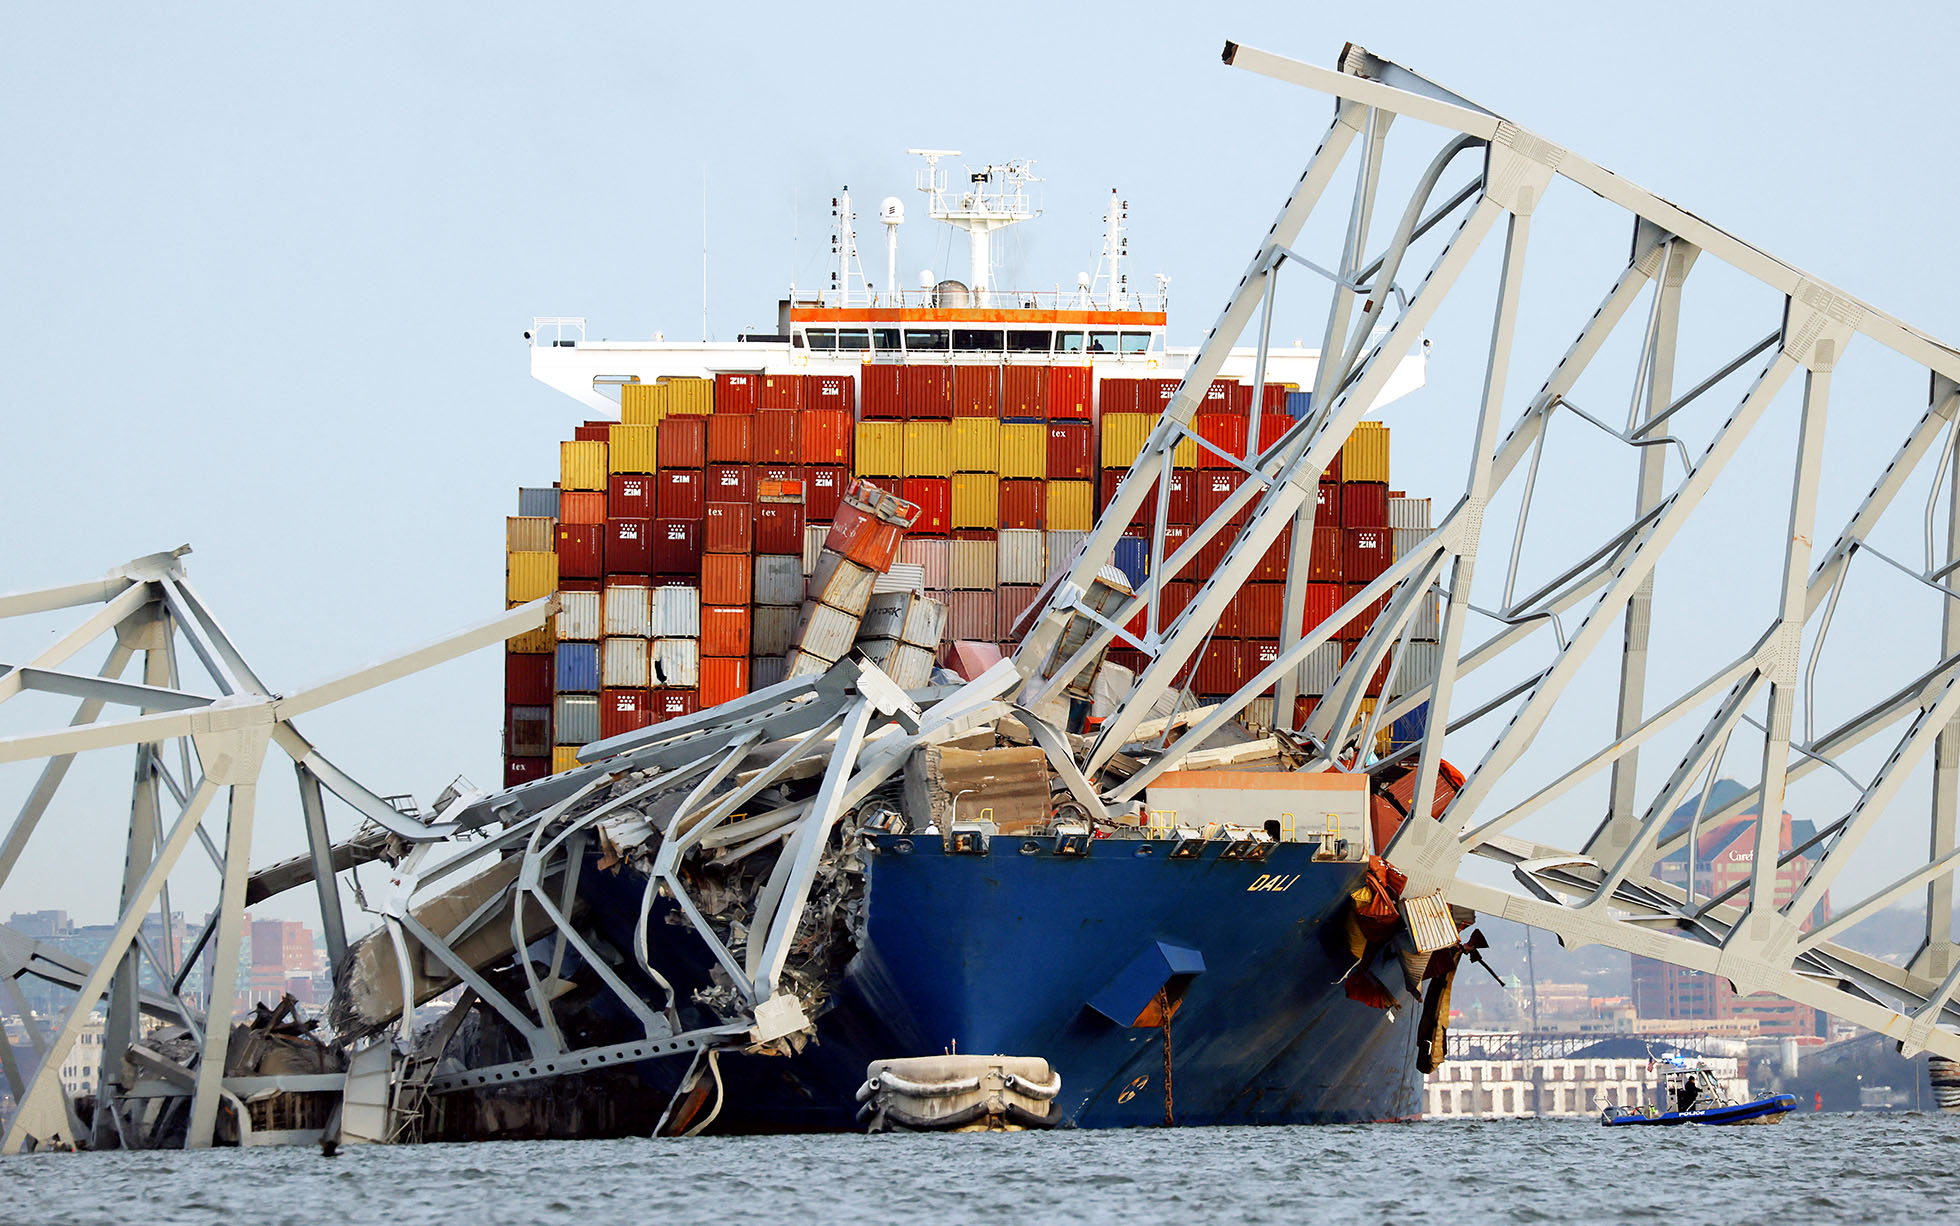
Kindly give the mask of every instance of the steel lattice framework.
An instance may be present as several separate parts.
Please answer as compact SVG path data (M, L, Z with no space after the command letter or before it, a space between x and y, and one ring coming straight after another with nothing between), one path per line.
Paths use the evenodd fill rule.
M1932 494L1951 465L1960 353L1537 135L1405 69L1350 45L1333 71L1228 43L1225 63L1334 96L1335 117L1155 431L1016 655L1030 707L1058 695L1116 640L1144 650L1150 661L1080 764L1111 802L1129 801L1272 686L1280 724L1291 718L1303 661L1351 618L1385 598L1387 605L1303 727L1326 767L1347 768L1387 721L1429 704L1417 758L1416 814L1432 810L1447 743L1481 720L1503 724L1439 820L1406 822L1386 853L1418 890L1445 887L1454 901L1552 931L1568 942L1603 944L1726 977L1743 993L1770 991L1898 1038L1903 1049L1960 1057L1951 919L1960 787L1960 631L1950 579L1960 562L1960 498L1948 492L1945 540L1936 542L1927 505L1927 565L1904 568L1942 598L1938 643L1887 643L1889 652L1920 655L1914 678L1883 701L1792 739L1808 628L1818 640L1877 524L1942 438ZM1501 222L1505 237L1465 488L1425 537L1313 631L1301 633L1317 481ZM1793 457L1780 476L1789 521L1766 622L1745 628L1746 650L1655 708L1647 674L1655 572L1752 432L1777 419L1771 401L1800 374ZM1471 640L1471 590L1493 500L1509 492L1530 509L1546 432L1561 417L1582 419L1639 455L1633 519L1542 586L1521 574L1522 509L1490 637ZM1558 179L1624 210L1631 255L1575 339L1507 430L1504 422L1532 222ZM1333 283L1311 412L1277 439L1251 438L1243 455L1226 455L1192 428L1199 402L1235 340L1257 322L1262 368L1279 276L1291 267ZM1712 896L1661 880L1655 868L1691 835L1663 828L1719 761L1753 706L1765 710L1759 781L1702 820L1782 812L1787 784L1826 767L1855 780L1856 802L1796 847L1781 841L1777 821L1758 821L1749 881ZM1108 770L1178 680L1256 564L1284 533L1292 538L1282 654L1140 771ZM1843 527L1820 538L1817 511L1832 376L1846 348L1861 337L1924 369L1931 407L1909 415L1866 413L1870 430L1897 420L1904 439ZM1087 597L1125 529L1171 470L1173 448L1188 437L1247 475L1235 496L1176 544L1159 509L1150 541L1150 577L1130 599L1098 616ZM1723 263L1778 299L1762 338L1694 388L1677 395L1674 375L1687 273L1701 259ZM1499 786L1554 718L1587 661L1616 656L1620 680L1610 739L1519 804L1498 803ZM1368 255L1388 131L1397 118L1433 125L1446 133L1379 254ZM1623 429L1572 403L1574 385L1643 296L1649 304ZM1923 890L1928 916L1921 946L1882 960L1834 942L1853 924ZM1292 248L1346 160L1357 164L1340 253L1325 268ZM1896 877L1812 928L1803 925L1860 846L1884 840ZM1406 680L1408 629L1442 593L1438 662L1373 711L1362 700L1381 667ZM1697 458L1674 435L1675 416L1750 368L1754 377ZM1697 735L1657 789L1639 793L1635 766L1642 747L1700 716ZM1161 576L1177 576L1221 532L1236 542L1182 611L1167 617ZM1447 235L1426 274L1391 319L1403 259L1432 228ZM1931 819L1893 802L1929 754L1934 764ZM1456 700L1460 680L1509 671L1497 697L1475 707ZM1840 758L1874 738L1891 738L1882 766L1854 777ZM1606 813L1561 801L1601 771L1611 778ZM1512 836L1521 820L1557 818L1565 846ZM1447 195L1438 186L1457 158L1482 163L1469 183ZM1471 869L1482 860L1509 867L1518 889L1497 888ZM1804 876L1779 899L1777 875L1794 863ZM1549 663L1522 650L1556 637ZM1807 702L1802 726L1815 729L1819 712Z

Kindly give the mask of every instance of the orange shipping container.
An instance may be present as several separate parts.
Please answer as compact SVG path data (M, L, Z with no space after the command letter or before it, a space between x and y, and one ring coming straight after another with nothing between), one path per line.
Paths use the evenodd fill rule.
M1001 367L994 365L956 365L953 369L953 411L955 417L994 418L998 417L1000 377Z
M944 419L952 416L952 376L950 367L931 365L907 365L901 368L901 395L905 417L913 419Z
M1043 418L1047 415L1045 399L1050 368L1043 366L1007 365L1003 370L1000 415L1004 418Z
M753 462L755 442L754 432L755 420L751 413L718 413L708 418L706 442L706 463L711 464L745 464Z
M725 703L749 693L749 661L747 657L732 658L704 657L700 660L699 683L699 701L703 708Z
M762 406L753 418L756 424L755 447L755 462L761 464L795 464L799 458L798 436L801 412Z
M760 376L746 373L723 373L715 375L714 405L720 414L745 414L753 411L756 392L755 386Z
M803 411L799 425L799 456L802 463L820 465L847 465L851 464L854 427L851 412L836 408L818 408Z
M1088 366L1056 366L1048 371L1045 402L1047 415L1051 420L1066 419L1089 419L1092 415L1092 368Z
M755 403L756 409L776 409L799 410L804 407L805 380L801 375L766 375L757 380Z
M658 431L657 450L660 469L700 469L706 464L706 440L709 418L705 416L687 416L667 419Z
M900 367L892 364L867 365L862 368L863 388L863 418L895 420L905 417L900 386Z
M704 554L701 565L701 600L706 605L746 605L750 602L752 579L752 560L748 554Z
M708 657L745 657L749 655L751 638L751 612L747 605L708 605L701 608L701 628L700 647L703 657L704 674Z
M840 411L849 416L855 417L855 381L849 376L809 376L806 381L804 393L806 410L827 410Z
M596 491L577 491L565 490L560 494L560 524L602 524L607 517L607 497L605 493Z
M1003 479L999 485L999 527L1011 529L1040 529L1044 524L1048 486L1042 481L1016 479Z

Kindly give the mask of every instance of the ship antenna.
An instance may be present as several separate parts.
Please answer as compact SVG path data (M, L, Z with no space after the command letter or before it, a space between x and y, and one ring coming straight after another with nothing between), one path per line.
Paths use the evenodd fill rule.
M945 172L938 168L939 158L959 156L958 151L911 149L907 152L924 157L926 165L917 172L916 187L928 196L929 215L969 234L970 246L969 288L982 306L991 281L990 239L992 232L1040 215L1030 202L1026 185L1041 181L1032 174L1032 160L1020 159L967 171L967 185L960 191L948 192Z
M1127 238L1124 233L1124 222L1127 218L1127 202L1120 199L1118 190L1112 187L1108 211L1105 215L1105 236L1093 284L1102 287L1102 302L1107 310L1125 310L1127 297L1127 277L1123 270L1123 262L1127 254ZM1092 306L1096 296L1092 287L1089 292Z
M703 236L702 257L703 281L702 338L704 344L710 339L709 319L709 171L704 162L703 173Z

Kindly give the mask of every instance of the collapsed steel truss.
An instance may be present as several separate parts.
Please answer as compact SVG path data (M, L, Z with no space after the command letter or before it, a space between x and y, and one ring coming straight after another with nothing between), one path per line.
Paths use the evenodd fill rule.
M1277 686L1276 721L1290 727L1304 659L1354 615L1388 602L1304 727L1328 767L1350 766L1387 722L1427 704L1427 729L1417 747L1416 814L1432 811L1447 738L1495 715L1509 717L1438 822L1408 821L1386 853L1419 890L1446 886L1454 901L1553 931L1569 943L1599 943L1727 977L1743 992L1771 991L1896 1037L1904 1049L1960 1057L1951 920L1960 788L1960 624L1951 580L1960 558L1960 492L1949 492L1946 540L1936 543L1927 504L1926 566L1903 568L1942 597L1940 642L1927 644L1923 671L1889 698L1799 742L1791 737L1808 624L1818 643L1874 527L1944 434L1932 494L1953 464L1959 353L1456 94L1352 46L1331 71L1228 44L1226 63L1335 96L1336 117L1135 465L1016 654L1030 704L1060 693L1115 640L1145 651L1149 661L1081 765L1097 781L1148 712L1169 696L1236 591L1282 533L1292 533L1281 655L1145 768L1108 784L1111 801L1130 800L1260 694ZM1301 633L1317 482L1501 219L1506 235L1466 487L1430 533L1314 630ZM1803 372L1795 458L1784 474L1789 529L1770 618L1739 657L1649 714L1647 649L1656 568L1784 384ZM1742 813L1781 814L1787 783L1827 766L1851 779L1839 756L1889 729L1894 747L1847 811L1799 847L1780 843L1777 821L1758 821L1749 883L1709 897L1659 879L1656 866L1690 836L1662 829L1719 761L1753 703L1766 706L1760 781L1743 796L1702 815L1708 824ZM1556 178L1582 187L1627 213L1632 253L1596 311L1507 432L1501 431L1532 220ZM1311 412L1277 439L1250 438L1244 455L1227 455L1192 428L1199 402L1233 343L1258 316L1262 369L1279 275L1293 267L1333 282ZM1605 432L1640 455L1632 521L1557 577L1519 599L1521 546L1547 431L1562 412ZM1825 415L1837 362L1859 336L1925 369L1932 407L1899 420L1905 440L1829 547L1813 550ZM1187 437L1247 474L1237 493L1172 549L1159 498L1147 582L1127 603L1099 617L1084 597ZM1674 369L1687 274L1702 256L1729 266L1781 299L1764 337L1688 392L1676 394ZM1540 733L1588 659L1616 651L1622 665L1613 739L1524 802L1499 809L1492 794ZM1601 421L1568 399L1581 375L1644 293L1651 299L1625 428ZM1382 252L1367 255L1388 131L1398 117L1446 130ZM1473 576L1491 503L1522 468L1523 497L1492 635L1466 647ZM1923 942L1904 967L1832 942L1854 924L1922 889L1928 902ZM1292 248L1353 147L1360 149L1343 245L1327 269ZM1802 927L1860 845L1884 836L1901 872L1815 928ZM1754 363L1754 380L1697 460L1673 433L1676 414ZM1698 737L1655 792L1636 794L1640 748L1696 713L1706 713ZM1936 762L1928 850L1912 852L1892 801L1929 751ZM1163 579L1178 575L1218 534L1236 534L1230 553L1176 617L1165 616ZM1443 602L1436 668L1411 680L1403 657L1411 622L1440 591ZM1396 279L1415 240L1453 223L1428 272L1406 297ZM1508 689L1471 711L1454 702L1461 677L1508 663ZM1608 811L1559 809L1559 799L1599 771L1611 772ZM1566 849L1507 834L1531 816L1560 816L1573 835ZM1386 663L1403 694L1363 716L1367 683ZM1471 855L1511 867L1522 893L1477 880ZM1481 163L1467 184L1446 195L1439 186L1458 159ZM1808 854L1808 873L1779 902L1777 872ZM1556 638L1551 660L1518 666L1519 647ZM1670 448L1686 471L1670 481Z

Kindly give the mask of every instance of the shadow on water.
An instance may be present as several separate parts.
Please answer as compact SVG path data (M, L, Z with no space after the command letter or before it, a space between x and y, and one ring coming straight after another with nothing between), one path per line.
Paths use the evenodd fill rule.
M498 1143L347 1150L330 1161L307 1149L40 1156L0 1161L0 1218L9 1223L90 1224L142 1220L191 1226L331 1226L528 1223L597 1226L646 1221L884 1222L1140 1223L1174 1221L1448 1224L1535 1222L1923 1222L1960 1207L1960 1116L1840 1114L1796 1117L1779 1127L1606 1130L1589 1121L1509 1121L1327 1127L1017 1134L845 1136Z

